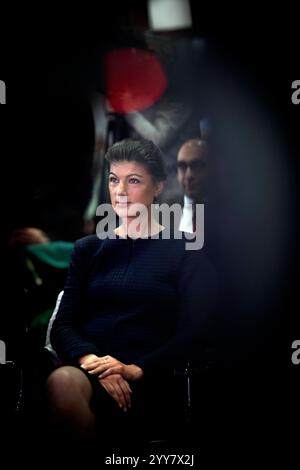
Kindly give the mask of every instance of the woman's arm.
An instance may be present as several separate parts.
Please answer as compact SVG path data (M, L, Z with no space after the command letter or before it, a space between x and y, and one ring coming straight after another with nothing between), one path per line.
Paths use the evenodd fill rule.
M79 358L88 354L93 354L97 356L101 356L101 351L92 343L84 340L78 330L78 325L82 319L85 313L84 295L86 278L88 271L92 248L95 243L89 236L76 242L72 253L70 265L63 295L58 312L53 324L50 336L52 344L60 359L68 363L73 363L78 364ZM102 243L98 239L97 243Z

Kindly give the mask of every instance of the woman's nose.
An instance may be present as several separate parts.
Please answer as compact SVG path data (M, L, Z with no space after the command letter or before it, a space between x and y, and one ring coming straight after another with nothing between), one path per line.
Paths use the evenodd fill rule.
M126 184L122 182L120 182L117 187L117 194L120 195L126 195L127 193L127 191Z

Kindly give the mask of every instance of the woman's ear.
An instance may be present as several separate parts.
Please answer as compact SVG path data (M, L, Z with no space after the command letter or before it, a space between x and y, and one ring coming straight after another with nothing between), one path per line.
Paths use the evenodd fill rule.
M160 195L164 188L164 182L162 181L158 182L157 181L155 192L155 197L158 197Z

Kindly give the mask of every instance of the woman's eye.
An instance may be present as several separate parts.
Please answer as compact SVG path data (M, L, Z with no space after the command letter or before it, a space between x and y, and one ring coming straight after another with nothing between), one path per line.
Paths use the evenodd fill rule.
M118 181L116 177L110 176L109 179L109 183L116 184Z
M130 178L129 181L130 184L137 184L141 181L136 178Z

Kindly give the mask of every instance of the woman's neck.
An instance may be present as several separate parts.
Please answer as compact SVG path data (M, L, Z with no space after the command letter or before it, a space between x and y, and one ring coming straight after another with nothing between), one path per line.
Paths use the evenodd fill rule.
M142 221L138 218L131 218L123 219L121 225L115 229L115 234L122 237L127 238L127 237L134 238L145 238L153 236L157 234L165 228L157 222L152 216L149 220Z

